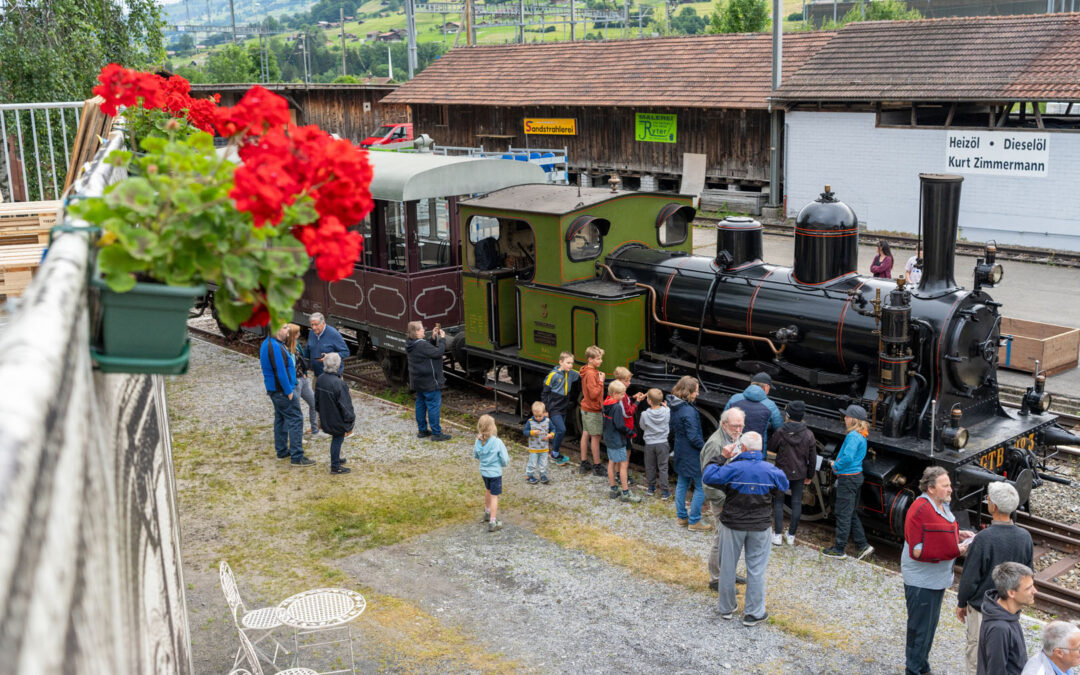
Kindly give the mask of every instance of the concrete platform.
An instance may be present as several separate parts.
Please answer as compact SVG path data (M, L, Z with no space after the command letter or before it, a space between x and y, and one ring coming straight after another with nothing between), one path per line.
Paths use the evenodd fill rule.
M1080 269L1011 261L1002 261L1005 272L1002 284L988 291L996 300L1003 303L1002 314L1009 317L1067 326L1080 326ZM795 239L780 235L765 235L764 240L765 261L776 264L792 265ZM1080 369L1075 369L1047 378L1047 389L1053 393L1076 396L1080 391ZM695 253L707 255L715 251L716 232L713 228L695 227L693 231ZM971 286L975 257L957 254L954 267L957 281L967 287ZM1001 369L999 376L1001 383L1013 386L1029 386L1032 378L1029 374ZM859 269L867 275L876 251L873 240L860 244ZM896 263L893 270L898 273L914 251L894 249Z

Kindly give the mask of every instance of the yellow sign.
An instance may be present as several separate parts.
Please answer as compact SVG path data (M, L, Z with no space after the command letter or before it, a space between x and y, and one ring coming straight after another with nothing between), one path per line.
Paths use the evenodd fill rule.
M576 119L572 118L524 118L524 134L557 135L576 135Z

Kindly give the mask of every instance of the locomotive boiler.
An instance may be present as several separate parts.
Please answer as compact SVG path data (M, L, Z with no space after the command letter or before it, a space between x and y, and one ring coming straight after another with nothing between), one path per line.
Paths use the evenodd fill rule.
M637 383L662 386L677 374L695 374L704 386L700 407L717 409L756 372L767 371L775 381L770 396L779 403L800 398L807 403L807 422L822 443L825 457L834 452L844 433L839 409L856 402L868 409L872 426L860 514L873 526L901 535L905 508L917 495L914 488L925 465L938 464L949 469L955 485L954 509L975 508L988 481L1011 480L1024 500L1037 482L1038 448L1061 443L1080 443L1080 439L1057 426L1040 379L1030 388L1019 411L1005 410L998 399L997 358L1000 335L1000 305L984 290L1002 280L992 246L976 264L972 289L961 288L954 276L961 176L921 175L922 278L914 289L901 280L866 278L857 273L858 218L829 188L798 214L793 265L789 268L764 262L761 224L746 218L729 218L718 225L715 256L698 256L629 244L608 255L605 268L612 277L647 292L648 346L632 367ZM827 515L831 475L820 470L806 499L819 501L808 512Z

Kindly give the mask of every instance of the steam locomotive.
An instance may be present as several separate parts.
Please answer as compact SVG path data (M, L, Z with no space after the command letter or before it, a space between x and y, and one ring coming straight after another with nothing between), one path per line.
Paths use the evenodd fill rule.
M540 378L562 349L582 359L584 346L595 343L607 348L604 370L629 365L635 391L655 387L668 391L681 375L692 374L703 384L697 405L706 427L714 428L728 397L744 389L754 373L765 371L774 379L770 395L779 405L799 398L807 403L806 421L821 442L820 455L834 456L845 433L839 410L855 402L870 411L871 429L860 512L866 526L895 535L902 534L905 511L917 496L918 476L931 463L948 468L954 483L954 511L976 509L989 481L1009 480L1016 485L1023 503L1040 480L1036 471L1046 446L1080 443L1080 439L1058 426L1041 376L1034 381L1017 412L1001 407L997 378L1001 308L986 291L1004 276L991 245L975 266L973 290L957 285L953 267L962 177L921 175L922 279L915 289L898 280L867 278L857 274L858 218L829 188L797 215L793 267L764 263L761 224L746 218L729 218L719 224L715 256L693 256L685 239L694 210L679 198L648 194L553 186L517 186L460 203L461 241L476 241L470 229L479 224L524 257L495 269L479 270L467 245L463 271L465 327L453 342L454 359L470 372L493 370L508 369L525 405L539 397ZM805 494L804 518L822 518L831 511L832 475L820 469Z

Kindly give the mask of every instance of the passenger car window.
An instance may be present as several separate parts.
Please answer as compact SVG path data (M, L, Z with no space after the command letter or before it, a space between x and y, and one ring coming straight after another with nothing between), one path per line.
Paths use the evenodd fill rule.
M420 269L426 269L450 266L455 261L451 249L448 203L446 199L439 198L417 201L417 215Z

